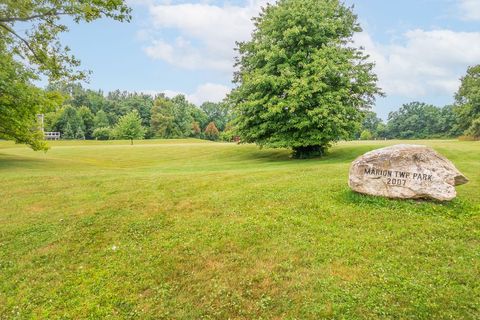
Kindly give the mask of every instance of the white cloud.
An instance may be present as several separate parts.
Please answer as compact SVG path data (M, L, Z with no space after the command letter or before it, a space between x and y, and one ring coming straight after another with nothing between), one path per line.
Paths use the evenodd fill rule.
M251 18L258 15L261 7L275 0L248 0L245 5L233 5L224 0L222 5L217 5L208 0L197 3L186 2L178 4L166 0L161 3L148 0L129 0L147 2L151 21L146 29L140 30L138 36L145 44L144 52L150 57L184 69L193 70L214 70L229 73L233 72L233 62L235 42L249 39L253 26ZM465 73L467 66L477 64L480 60L480 32L456 32L449 30L429 30L415 29L407 32L393 42L387 44L376 42L366 32L355 35L355 44L364 46L376 64L376 71L380 80L380 85L388 95L398 95L414 99L435 95L452 95L458 88L460 77ZM210 83L199 86L195 91L185 95L195 103L217 99L228 91L227 87ZM465 19L480 19L480 0L459 0L459 4L465 13Z
M187 96L187 99L193 103L199 105L206 101L214 102L218 102L222 101L231 90L229 87L223 85L210 83L206 83L201 85L197 88L195 92Z
M460 7L463 13L463 16L465 20L480 20L480 1L478 0L460 0Z
M212 56L207 57L197 48L191 45L189 41L179 36L172 44L162 40L154 40L150 46L144 49L147 55L154 59L162 60L172 65L186 69L192 70L199 69L230 70L233 62L227 59L216 59Z
M373 41L369 34L364 32L355 36L355 44L364 46L367 53L371 55L371 59L376 63L376 71L379 78L380 85L388 95L399 95L411 98L415 98L435 94L442 94L451 95L458 89L459 79L465 72L468 66L476 64L480 61L480 32L456 32L449 30L440 30L426 31L418 29L408 31L403 35L402 44L392 44L384 45Z
M141 92L154 96L161 93L165 94L166 97L172 98L180 94L185 95L186 99L194 104L199 105L206 101L213 102L219 102L223 100L230 91L232 89L227 86L219 84L209 83L205 83L200 85L196 88L194 92L188 93L172 90L162 90L158 91L154 90L144 90Z
M238 6L226 4L221 6L206 3L160 4L148 6L152 22L152 28L161 32L172 29L180 35L172 44L164 39L156 37L143 49L150 58L161 60L179 67L190 69L207 69L228 72L233 71L235 41L244 41L248 39L253 28L251 19L259 13L261 7L266 5L269 0L249 0L245 6Z

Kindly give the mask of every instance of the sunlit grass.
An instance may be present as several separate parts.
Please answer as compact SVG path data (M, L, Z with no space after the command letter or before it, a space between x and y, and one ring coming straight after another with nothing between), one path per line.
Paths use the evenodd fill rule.
M7 142L0 143L0 318L11 319L43 318L194 319L317 319L321 318L370 319L475 319L480 317L480 142L418 141L410 142L430 145L450 159L470 180L469 184L458 187L458 198L449 203L397 201L358 195L347 189L349 162L364 152L400 141L341 142L323 159L293 160L286 150L261 150L254 146L203 142L196 140L146 140L130 146L128 141L51 142L52 148L45 155Z

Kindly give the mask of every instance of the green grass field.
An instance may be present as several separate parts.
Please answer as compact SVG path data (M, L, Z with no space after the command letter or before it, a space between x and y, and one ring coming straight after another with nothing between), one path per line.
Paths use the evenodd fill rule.
M458 198L449 203L398 201L359 195L349 191L347 181L350 162L365 151L400 142L395 141L339 143L323 159L293 160L285 150L261 150L254 146L203 142L192 140L152 140L130 146L128 141L100 142L54 142L49 153L36 153L24 147L0 141L0 319L360 319L480 319L480 142L436 141L412 142L429 145L449 158L471 181L457 188Z

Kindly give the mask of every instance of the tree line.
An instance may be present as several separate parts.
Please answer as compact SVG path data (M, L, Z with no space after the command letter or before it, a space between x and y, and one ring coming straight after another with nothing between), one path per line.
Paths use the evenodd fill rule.
M122 91L118 90L104 94L101 90L97 91L83 88L80 84L50 85L47 91L61 93L64 98L63 104L50 112L45 113L44 120L44 131L51 131L60 132L63 139L90 139L105 140L118 139L181 138L196 138L212 140L227 139L231 136L229 124L231 114L225 103L206 102L198 106L191 103L181 94L169 99L163 94L158 94L154 96L148 94Z
M118 90L105 94L99 90L84 89L80 84L61 85L51 85L47 90L51 95L61 93L64 98L63 104L56 109L45 114L45 130L61 132L63 139L89 139L106 140L117 139L186 138L190 137L202 139L232 141L236 134L232 111L227 100L219 103L206 102L198 106L191 103L182 95L169 98L162 94L152 95ZM403 105L396 111L390 112L385 123L374 111L363 111L361 125L350 139L370 140L375 139L419 139L469 137L473 139L480 137L480 121L478 117L478 90L480 84L473 81L479 77L480 65L468 69L466 76L462 78L462 84L455 96L456 104L439 107L421 102L411 102Z
M443 138L452 138L460 136L463 132L460 128L454 106L437 107L432 105L420 102L413 102L402 105L397 111L390 112L386 122L379 118L374 112L370 111L365 112L365 116L361 128L357 133L355 137L362 140L383 139L420 139Z
M402 105L397 111L390 112L386 123L381 120L373 111L365 111L361 129L356 133L356 137L364 140L377 139L420 139L443 138L452 138L461 137L462 139L473 140L480 139L480 65L469 67L465 76L461 78L461 83L460 87L455 95L455 104L439 107L420 102L413 102Z
M60 132L68 139L123 139L195 137L214 140L220 137L229 141L236 135L245 143L255 143L260 146L291 149L294 157L322 156L335 141L359 138L400 138L405 139L464 136L474 139L480 138L480 66L469 67L455 98L455 105L440 108L419 102L408 103L389 115L387 123L383 123L374 113L368 111L374 106L376 97L384 95L374 71L375 66L363 49L354 47L353 35L362 30L353 8L338 0L278 0L273 4L265 6L254 20L254 28L250 40L237 43L236 71L233 76L235 87L223 103L205 103L197 107L180 95L172 98L117 91L105 94L101 91L85 90L75 82L85 80L88 73L79 69L80 63L60 41L59 35L69 30L61 17L66 15L78 23L104 18L127 22L131 19L131 10L124 0L74 0L68 1L46 0L42 1L27 0L23 1L7 1L0 9L0 138L30 145L35 150L49 149L38 127L36 114L45 114L45 129ZM41 77L47 78L53 84L44 91L33 83Z

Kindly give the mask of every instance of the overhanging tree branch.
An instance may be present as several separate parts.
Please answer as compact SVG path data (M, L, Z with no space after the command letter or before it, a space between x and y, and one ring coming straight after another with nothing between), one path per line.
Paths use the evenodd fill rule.
M0 22L6 22L6 23L19 21L26 22L24 21L29 21L35 19L48 17L53 16L65 15L69 13L65 12L60 12L52 9L52 10L42 14L38 14L26 17L14 17L8 18L2 17L0 18Z
M6 30L17 38L24 43L31 52L36 59L40 62L41 62L45 61L39 57L36 52L32 47L29 42L17 33L11 28L3 23L0 22L0 27L1 27Z

